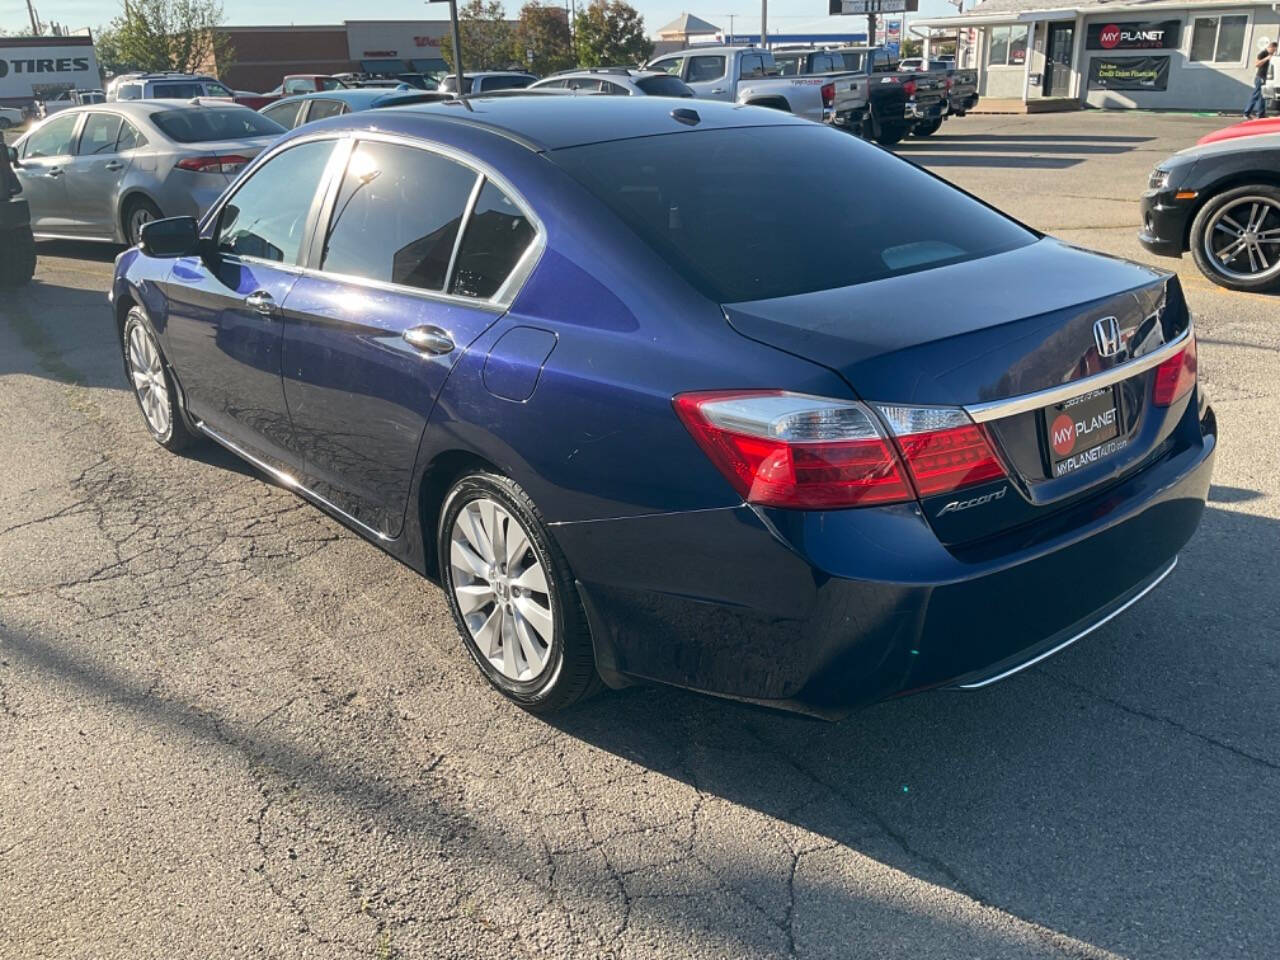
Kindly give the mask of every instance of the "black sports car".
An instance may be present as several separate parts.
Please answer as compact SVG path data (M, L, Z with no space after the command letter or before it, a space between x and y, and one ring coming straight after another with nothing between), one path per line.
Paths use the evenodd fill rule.
M1280 285L1280 133L1221 141L1181 151L1155 167L1141 201L1143 226L1138 238L1145 248L1158 255L1178 257L1189 250L1199 269L1213 282L1234 290L1259 291Z

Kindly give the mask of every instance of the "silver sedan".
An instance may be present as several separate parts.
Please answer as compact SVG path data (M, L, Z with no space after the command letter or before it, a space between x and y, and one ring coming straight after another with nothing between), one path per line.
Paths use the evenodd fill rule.
M279 124L249 109L221 101L133 101L78 107L54 115L17 141L15 171L23 187L36 237L98 240L117 243L137 244L142 225L150 220L174 216L201 216L247 163L285 131Z

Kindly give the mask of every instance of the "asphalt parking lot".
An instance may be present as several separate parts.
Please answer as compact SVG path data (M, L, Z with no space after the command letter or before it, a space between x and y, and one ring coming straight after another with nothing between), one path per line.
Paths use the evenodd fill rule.
M0 302L0 923L0 957L627 957L1196 958L1273 956L1280 937L1280 695L1280 375L1280 298L1225 292L1176 263L1199 326L1201 380L1217 409L1221 440L1209 510L1173 576L1147 599L1058 657L979 694L924 693L828 725L663 689L610 692L551 722L524 715L486 687L460 645L440 591L297 498L216 449L175 458L149 440L125 384L104 297L115 249L46 243L35 285ZM1078 244L1139 260L1137 197L1153 164L1228 119L1097 112L1029 117L968 117L898 151L1036 227Z

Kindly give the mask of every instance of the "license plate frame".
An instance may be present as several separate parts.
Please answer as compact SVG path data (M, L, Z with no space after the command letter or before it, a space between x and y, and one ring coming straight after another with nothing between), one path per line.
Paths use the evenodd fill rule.
M1040 415L1046 441L1050 476L1055 479L1109 456L1124 445L1112 443L1121 435L1121 408L1115 385L1100 388L1042 408ZM1109 444L1112 448L1091 456L1085 456Z

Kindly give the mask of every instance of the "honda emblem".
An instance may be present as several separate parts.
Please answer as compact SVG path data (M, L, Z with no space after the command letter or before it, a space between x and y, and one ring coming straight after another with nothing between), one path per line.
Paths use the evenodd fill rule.
M1096 321L1093 326L1094 337L1098 352L1101 357L1110 357L1119 353L1121 349L1121 337L1117 316L1107 316Z

